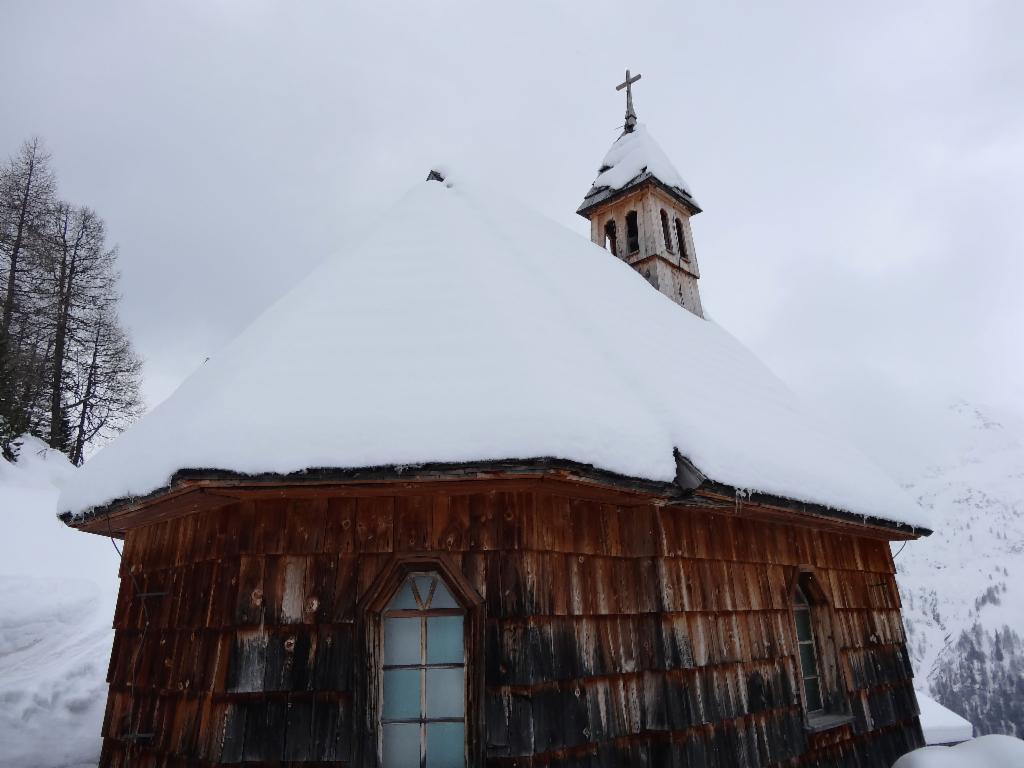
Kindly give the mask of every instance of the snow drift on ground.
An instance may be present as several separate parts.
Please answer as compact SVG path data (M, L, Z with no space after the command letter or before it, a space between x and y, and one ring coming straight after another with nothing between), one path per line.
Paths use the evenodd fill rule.
M57 491L54 484L76 471L63 456L33 438L25 438L17 465L0 459L0 509L5 533L0 539L0 765L4 768L53 768L97 763L100 746L99 736L106 696L105 678L113 634L111 626L117 587L117 556L109 540L72 531L55 518Z
M454 187L427 181L411 191L363 242L347 244L181 385L172 396L88 462L64 488L60 509L80 512L117 498L146 494L167 484L174 471L184 468L286 473L321 467L359 467L546 457L574 460L630 476L665 481L675 479L674 447L710 478L721 483L921 526L930 521L890 478L804 408L782 382L724 330L685 311L651 287L628 266L585 239L492 192L478 194L456 180Z
M990 735L950 747L936 746L927 747L908 753L896 761L892 768L1019 768L1024 766L1024 741L1012 737L1000 735Z

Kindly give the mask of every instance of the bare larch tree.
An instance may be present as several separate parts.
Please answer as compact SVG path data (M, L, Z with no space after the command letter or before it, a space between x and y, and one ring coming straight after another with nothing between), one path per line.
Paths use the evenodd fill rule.
M88 447L124 428L140 411L141 364L116 316L117 290L116 250L107 244L105 223L92 209L58 200L48 158L37 139L25 143L19 152L0 173L0 193L2 197L0 247L6 279L2 287L4 312L0 333L0 448L11 457L14 439L23 432L39 435L52 447L65 451L76 464L84 460Z
M5 437L28 429L32 418L30 402L25 400L26 378L33 376L30 370L39 364L40 349L33 330L35 314L31 301L33 287L38 265L35 249L43 223L53 204L55 185L49 156L37 137L23 143L18 152L0 171L0 266L3 270L2 295L2 314L0 318L0 442Z

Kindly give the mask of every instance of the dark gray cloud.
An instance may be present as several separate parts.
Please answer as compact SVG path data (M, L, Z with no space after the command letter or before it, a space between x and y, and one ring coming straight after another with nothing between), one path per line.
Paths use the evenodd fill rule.
M477 3L256 3L10 3L4 7L5 44L0 49L0 148L11 153L28 134L42 134L53 152L64 195L97 208L121 250L123 316L147 362L147 397L155 402L325 255L337 251L439 160L490 177L552 218L586 232L573 212L622 122L623 100L613 89L626 65L644 75L636 90L636 110L696 192L706 211L693 222L708 313L754 349L787 380L841 420L862 424L891 393L938 401L962 395L1015 408L1024 389L1024 234L1020 211L1024 209L1024 6L1013 2L891 4L521 2L499 8Z

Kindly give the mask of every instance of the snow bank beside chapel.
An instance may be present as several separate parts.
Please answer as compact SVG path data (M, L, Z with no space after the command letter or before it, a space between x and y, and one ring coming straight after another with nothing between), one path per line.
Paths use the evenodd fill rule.
M926 744L931 745L940 745L961 742L971 739L974 733L973 725L969 721L937 702L918 689L915 693L920 711L920 721Z
M196 372L167 400L89 461L63 489L59 509L80 513L116 499L147 494L166 485L174 472L184 468L229 470L242 473L288 473L313 468L348 468L549 457L576 461L632 477L672 482L676 448L714 482L927 528L925 514L882 471L808 412L782 382L722 328L688 313L653 289L626 265L583 238L491 192L476 195L468 185L426 182L410 191L363 242L348 243Z
M1018 768L1024 765L1024 741L1010 736L1000 735L987 735L951 747L931 746L916 750L904 755L895 762L892 768Z
M55 486L77 472L63 455L34 438L25 438L16 465L0 459L0 511L6 534L0 541L0 766L34 767L96 765L101 747L100 734L107 689L106 674L113 635L110 622L118 587L118 558L109 540L95 536L84 536L63 526L54 516L58 492Z

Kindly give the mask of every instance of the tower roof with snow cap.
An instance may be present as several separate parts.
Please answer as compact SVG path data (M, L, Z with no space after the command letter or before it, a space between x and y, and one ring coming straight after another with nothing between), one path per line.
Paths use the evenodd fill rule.
M594 244L493 191L479 192L456 179L454 184L425 181L410 191L363 241L347 244L273 305L146 416L88 461L63 488L59 508L80 519L116 502L163 493L182 470L201 470L250 475L301 473L320 468L371 468L549 458L575 462L620 476L667 484L678 481L681 461L703 481L920 529L929 525L924 512L858 450L841 440L804 408L786 386L720 326L681 310L628 266ZM665 182L684 186L664 168L655 167Z
M644 124L639 123L630 131L625 131L614 143L602 161L598 174L577 211L581 215L610 198L640 186L650 179L697 214L701 209L689 187Z

